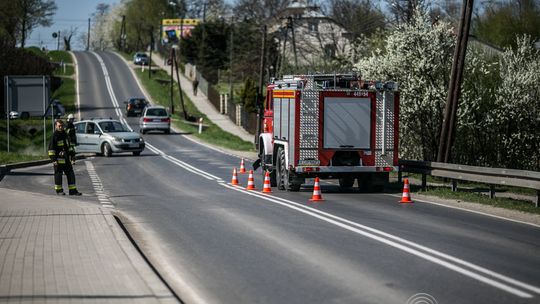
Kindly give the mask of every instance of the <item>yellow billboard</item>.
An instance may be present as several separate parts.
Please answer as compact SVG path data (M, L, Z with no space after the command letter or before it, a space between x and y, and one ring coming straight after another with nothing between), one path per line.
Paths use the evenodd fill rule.
M162 43L177 42L179 37L188 37L191 35L191 31L200 23L199 19L162 19Z

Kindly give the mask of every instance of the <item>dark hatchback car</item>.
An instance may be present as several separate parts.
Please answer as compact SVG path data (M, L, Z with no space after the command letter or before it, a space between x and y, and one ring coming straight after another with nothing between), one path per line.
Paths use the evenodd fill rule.
M148 104L148 103L144 98L138 97L132 97L123 103L127 104L126 105L126 114L129 118L129 116L134 116L141 115L144 109Z
M134 64L139 65L148 65L149 63L149 59L147 55L145 53L137 52L134 56Z

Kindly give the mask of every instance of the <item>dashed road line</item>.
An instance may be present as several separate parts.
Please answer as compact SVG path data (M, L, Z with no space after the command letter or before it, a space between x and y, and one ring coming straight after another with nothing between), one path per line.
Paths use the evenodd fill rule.
M91 161L85 161L86 168L92 182L92 185L94 189L94 191L102 207L111 208L115 208L109 197L106 193L104 189L101 181Z

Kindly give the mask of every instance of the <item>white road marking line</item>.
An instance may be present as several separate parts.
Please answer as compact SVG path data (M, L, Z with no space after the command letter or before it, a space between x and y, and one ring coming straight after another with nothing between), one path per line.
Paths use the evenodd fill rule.
M190 165L173 157L168 155L152 145L148 143L147 142L147 147L152 151L157 154L161 156L165 159L189 171L193 173L201 176L209 180L215 180L217 181L222 180L221 178L211 174L207 172Z
M81 120L81 116L80 109L81 108L80 103L80 86L79 75L80 75L79 71L79 67L78 62L74 53L70 51L69 53L71 54L72 60L75 66L75 70L76 88L77 110L77 119L80 120Z
M100 203L102 207L113 208L115 208L109 197L104 191L104 189L101 181L93 165L91 161L85 161L85 166L86 164L87 171L90 176L92 181L92 185L96 194L97 198Z
M243 193L261 198L298 211L356 233L378 241L422 258L472 278L520 297L527 298L531 298L533 295L476 273L459 266L396 242L397 241L442 257L484 273L496 278L532 291L539 293L539 288L505 276L476 265L409 241L360 224L349 221L297 203L283 199L274 199L273 197L265 196L244 190L224 183L222 179L204 171L187 164L173 157L166 154L157 148L151 145L147 141L147 146L152 151L181 167L191 172L210 180L216 180L220 185ZM124 123L129 127L122 115L115 97L107 70L103 61L97 53L92 53L97 57L101 64L106 81L107 87L115 108L117 114ZM193 142L208 148L229 155L233 155L216 148L203 144L188 137L184 137ZM377 233L378 235L359 229L360 228Z
M536 287L505 276L476 265L451 256L412 242L370 227L365 226L300 204L295 202L280 198L272 197L254 192L247 191L242 188L223 183L219 184L236 191L260 198L306 214L345 229L375 240L440 265L444 267L510 293L523 298L533 298L531 294L471 271L462 267L441 259L434 256L410 247L415 247L464 265L502 280L532 291L537 292L540 290ZM371 232L375 232L381 235L376 235Z

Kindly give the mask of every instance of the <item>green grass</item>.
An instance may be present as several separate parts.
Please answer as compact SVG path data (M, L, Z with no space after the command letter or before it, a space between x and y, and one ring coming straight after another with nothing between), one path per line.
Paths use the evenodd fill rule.
M9 164L23 162L38 160L47 159L47 157L45 156L28 155L24 154L14 153L8 153L4 151L0 151L0 165L4 165Z
M0 152L0 164L11 163L37 159L47 159L46 146L44 151L43 138L43 120L37 119L32 119L28 120L10 120L10 134L9 138L10 142L10 153L7 153L7 121L5 120L0 121ZM52 133L52 124L50 120L46 120L46 125L47 131L45 144L48 145L48 142Z
M495 194L495 198L491 199L488 195L480 193L480 189L490 189L484 185L484 187L468 189L459 188L460 184L458 182L458 191L452 192L449 186L428 186L425 191L421 191L421 185L411 184L411 190L414 201L414 194L416 193L424 195L438 197L437 198L458 200L466 202L482 204L502 208L526 212L531 213L540 214L540 208L535 207L531 201L500 197ZM391 182L386 188L387 192L394 193L401 193L403 189L403 183Z
M59 99L65 108L66 113L74 113L76 110L75 99L76 101L76 85L75 87L76 82L74 79L65 77L63 79L63 85L52 95L52 99Z
M532 196L536 196L536 190L528 188L524 188L508 186L495 185L495 192L506 192L524 195ZM465 188L469 190L478 189L477 193L481 189L489 189L489 184L485 184L476 182L462 181L458 181L458 188ZM428 183L443 184L450 186L452 181L439 177L434 177L428 175L426 179ZM409 173L404 172L403 175L405 177L414 178L420 181L421 179L421 174Z
M173 97L175 112L173 116L173 123L184 132L189 133L202 140L211 144L235 150L244 151L255 151L253 143L244 141L237 136L231 134L224 131L216 125L208 120L208 118L197 110L190 99L183 93L183 97L187 112L189 116L193 116L197 118L203 117L204 125L209 126L203 130L202 134L198 134L198 126L185 122L176 83L175 84ZM137 76L150 95L153 101L166 107L170 107L169 86L169 82L170 77L164 70L153 71L152 78L148 79L148 72L142 73L136 69Z
M70 77L74 75L75 70L74 66L70 65L65 65L65 71L64 73L64 68L60 67L55 70L54 73L55 76L63 77L64 76Z
M72 64L73 62L72 57L69 52L65 51L58 51L54 50L56 51L49 51L47 54L52 62L59 62L64 61L62 62L67 63Z
M498 197L496 196L492 200L489 196L469 191L460 191L452 192L451 189L444 187L428 187L427 191L421 193L447 199L452 199L482 204L502 208L537 214L540 214L540 208L538 208L530 201L526 201L509 198Z

